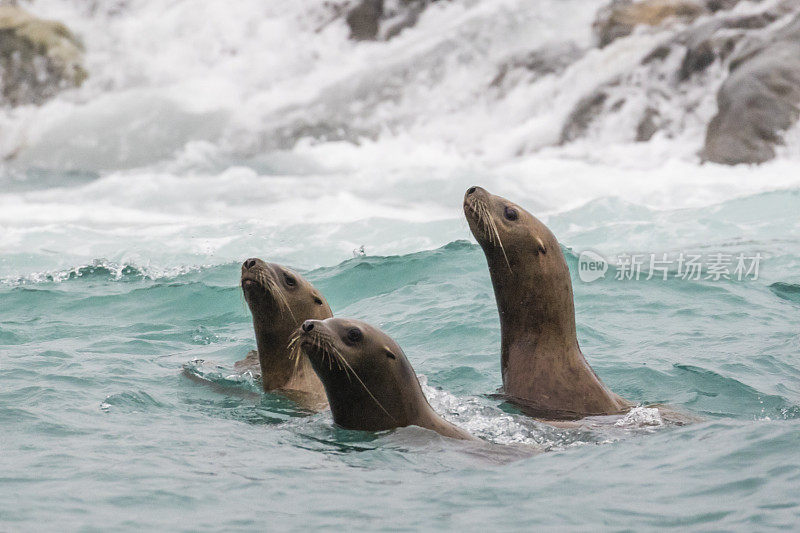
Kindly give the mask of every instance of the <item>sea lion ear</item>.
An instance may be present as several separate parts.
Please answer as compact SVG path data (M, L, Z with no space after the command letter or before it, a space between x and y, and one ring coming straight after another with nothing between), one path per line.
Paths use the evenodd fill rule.
M384 347L384 351L387 357L392 359L396 359L396 357L394 353L387 347Z
M541 239L537 239L537 248L536 250L537 254L546 254L547 250L544 244Z

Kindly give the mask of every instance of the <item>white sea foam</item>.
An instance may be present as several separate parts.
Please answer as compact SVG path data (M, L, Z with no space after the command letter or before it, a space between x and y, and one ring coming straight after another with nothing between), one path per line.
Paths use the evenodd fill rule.
M593 417L558 427L543 422L539 422L525 416L508 414L496 407L485 404L473 397L458 397L446 391L428 385L425 375L420 375L419 378L423 391L432 407L446 419L479 437L498 444L520 444L534 446L541 449L555 449L579 445L613 441L628 437L633 433L665 426L656 408L636 407L622 417L613 416Z
M102 259L97 259L86 265L59 270L34 272L19 276L12 276L0 277L0 284L15 286L49 282L60 283L70 279L78 278L93 274L99 270L107 273L111 280L118 281L129 275L154 280L166 278L172 278L199 270L201 266L177 266L166 268L155 267L148 265L138 265L130 263L118 263Z
M799 188L797 128L791 131L777 161L755 168L697 164L704 126L715 110L713 88L725 74L710 70L702 84L690 84L659 105L673 126L644 143L633 142L630 131L648 95L658 93L657 78L637 69L642 56L669 34L642 31L602 49L591 48L591 21L602 0L467 0L432 4L416 25L388 43L356 43L348 40L345 22L332 16L321 0L295 2L248 0L161 3L151 0L106 3L77 1L39 0L28 7L38 15L62 20L84 39L89 79L82 88L64 93L43 105L0 110L0 155L15 155L0 171L0 179L15 185L0 192L0 246L8 260L0 265L2 278L66 269L103 257L118 264L145 263L164 269L182 265L223 264L257 254L305 267L339 263L362 245L372 254L406 253L469 237L460 209L462 192L474 182L514 199L545 219L610 196L635 206L676 211L783 188ZM620 111L591 126L586 137L559 147L557 143L564 121L578 101L617 75L633 76L633 81L619 89L627 99ZM518 72L498 87L489 86L508 59L538 48L563 46L566 41L586 51L562 72L537 76ZM98 179L47 189L37 185L36 171L80 171ZM636 247L631 234L620 233L605 247L617 250ZM708 236L688 228L682 237L693 243ZM635 84L655 84L637 92Z
M629 411L624 417L615 422L615 427L632 427L655 426L662 426L664 423L657 408L650 408L642 406L637 406Z

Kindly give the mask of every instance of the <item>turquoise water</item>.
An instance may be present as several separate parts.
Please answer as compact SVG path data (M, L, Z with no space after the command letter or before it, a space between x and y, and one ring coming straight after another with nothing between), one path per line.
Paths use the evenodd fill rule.
M34 15L64 22L84 42L87 81L38 106L0 107L0 531L541 530L593 531L798 529L800 515L800 125L787 132L774 161L755 167L699 164L707 126L717 111L716 91L728 75L729 58L678 84L681 48L658 66L644 58L687 28L679 23L644 29L598 49L591 33L595 15L609 0L466 0L431 3L414 26L388 42L353 42L333 7L342 1L230 0L122 1L40 0L23 3ZM252 255L298 268L325 293L336 315L364 319L386 330L405 349L435 410L482 439L476 444L449 440L415 427L375 434L336 429L328 412L308 413L232 368L255 344L249 312L239 290L239 264ZM475 184L513 200L546 222L562 244L573 276L580 343L592 367L616 393L643 404L664 403L703 419L685 427L664 426L648 407L573 429L559 429L529 420L499 398L499 324L485 259L470 235L461 206L464 191ZM763 254L758 280L666 279L616 280L616 266L591 284L579 280L579 257L590 250L613 262L621 254ZM576 106L602 91L610 97L579 140L559 142ZM635 142L638 127L655 110L659 129L648 142ZM740 2L736 16L759 13L767 2ZM542 73L517 67L543 55ZM721 22L722 13L698 19L696 25Z
M381 529L577 528L644 529L659 527L742 530L795 526L800 517L798 448L800 444L799 283L783 265L797 265L797 247L761 265L774 279L743 282L617 281L611 276L589 285L574 278L580 340L590 362L609 386L632 401L668 403L703 417L703 422L681 428L558 430L529 421L492 395L499 385L499 325L484 257L475 243L456 241L438 249L397 256L356 258L305 273L327 296L335 314L368 319L396 337L427 384L426 390L435 409L484 438L484 445L468 445L410 427L377 435L334 428L329 413L308 414L280 396L260 393L257 382L234 374L232 364L254 346L251 321L238 287L239 263L195 268L179 275L151 276L134 267L84 266L56 278L6 282L0 289L0 450L0 521L6 529L131 530L243 530L327 527ZM573 274L578 257L566 248Z

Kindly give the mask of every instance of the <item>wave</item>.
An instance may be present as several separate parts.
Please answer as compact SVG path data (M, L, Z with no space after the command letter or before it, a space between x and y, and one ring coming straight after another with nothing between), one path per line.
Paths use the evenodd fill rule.
M789 284L723 284L692 282L658 283L583 283L575 279L579 337L591 363L613 389L634 401L674 403L708 417L793 418L799 413L795 403L769 380L774 372L790 377L796 370L778 354L792 342L783 329L787 318L769 293L795 303L796 286ZM225 365L242 358L253 345L251 318L240 292L238 263L167 270L100 262L32 277L0 287L5 309L0 315L0 341L15 344L33 336L56 338L58 329L104 332L109 319L115 325L90 345L92 350L117 350L153 353L165 348L196 353L197 359L222 359L222 371L201 367L189 369L200 377L228 386ZM460 398L482 391L490 395L500 384L498 359L499 327L490 278L480 246L466 241L455 241L440 248L406 255L356 257L333 266L302 271L327 297L336 315L362 318L378 325L399 341L419 371ZM19 313L33 312L45 305L53 327L37 326L32 330L18 322ZM662 324L658 332L629 318L630 313ZM573 250L564 249L574 276L578 256ZM736 332L746 322L755 335L743 338ZM667 316L656 311L665 305L673 311ZM475 416L487 405L477 401ZM452 398L441 398L444 410ZM628 307L615 304L619 301L629 301Z
M0 280L0 284L11 286L28 285L48 283L60 283L75 280L125 282L145 280L154 280L174 278L192 272L197 272L203 268L194 266L188 267L183 266L166 268L137 266L133 264L122 264L102 259L96 259L89 264L56 271L37 272L21 276L9 276Z
M778 297L791 302L800 304L800 285L789 283L778 282L770 285L769 288Z

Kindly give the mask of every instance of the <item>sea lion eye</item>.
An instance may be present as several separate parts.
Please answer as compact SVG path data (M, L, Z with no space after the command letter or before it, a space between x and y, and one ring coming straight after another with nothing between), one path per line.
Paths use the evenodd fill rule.
M504 212L505 218L509 220L514 221L518 219L518 213L516 209L512 207L508 206L507 205Z
M363 337L363 334L360 329L356 328L351 328L347 333L347 338L350 342L355 343L361 341Z
M295 278L287 274L284 274L285 282L288 286L293 287L297 285L297 282Z

